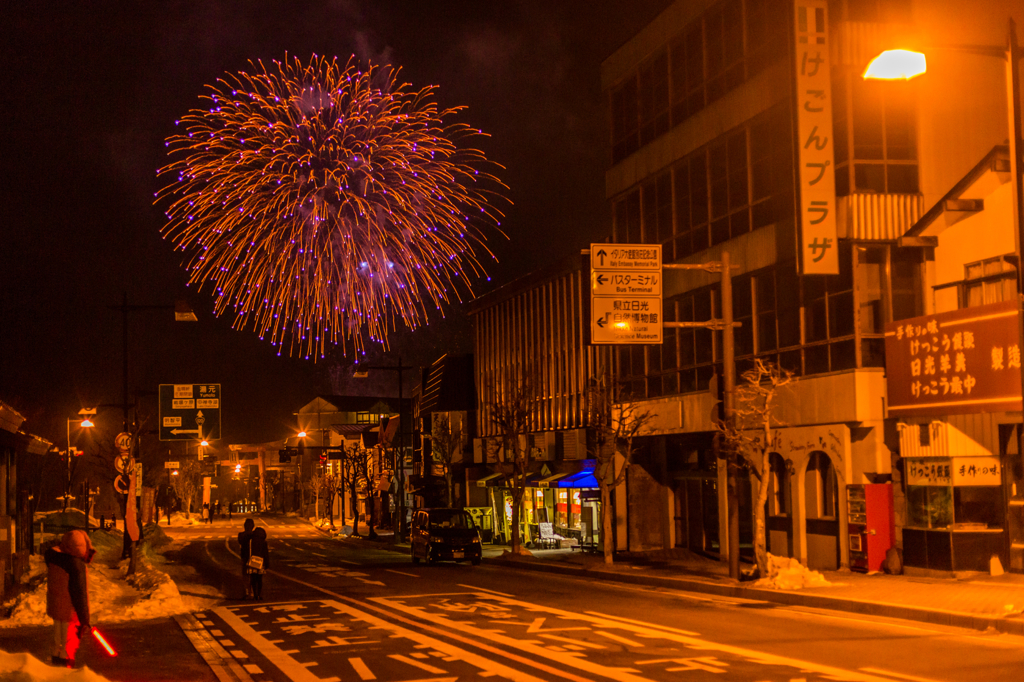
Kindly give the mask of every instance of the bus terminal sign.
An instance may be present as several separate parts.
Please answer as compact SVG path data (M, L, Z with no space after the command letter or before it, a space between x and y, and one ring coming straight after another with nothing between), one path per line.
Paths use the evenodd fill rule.
M911 415L940 415L1021 410L1021 348L1019 339L1016 301L1009 301L888 323L885 334L887 388L890 414L894 416Z

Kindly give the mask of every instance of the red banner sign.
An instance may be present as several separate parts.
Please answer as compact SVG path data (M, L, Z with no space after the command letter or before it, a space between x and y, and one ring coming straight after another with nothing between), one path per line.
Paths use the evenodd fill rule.
M898 321L886 325L886 364L889 411L891 415L940 415L1021 410L1021 359L1016 302L1010 301Z

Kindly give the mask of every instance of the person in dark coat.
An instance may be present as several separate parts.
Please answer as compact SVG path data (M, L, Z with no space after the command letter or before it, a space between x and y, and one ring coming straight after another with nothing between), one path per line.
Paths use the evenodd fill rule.
M49 548L44 556L48 569L47 602L47 613L54 621L54 647L51 661L55 665L74 667L74 660L81 638L87 636L91 629L88 596L88 584L87 565L93 558L95 551L86 532L81 530L72 530L64 535L58 548Z
M252 596L251 589L251 581L248 577L247 565L250 557L250 551L252 535L255 526L254 519L248 518L244 520L243 531L238 534L238 540L240 547L241 569L245 587L246 597L248 599Z
M263 560L262 567L258 568L250 567L248 569L252 588L253 598L258 601L262 599L263 575L269 566L269 551L266 532L264 528L258 527L253 532L251 538L251 550L250 557L261 557Z

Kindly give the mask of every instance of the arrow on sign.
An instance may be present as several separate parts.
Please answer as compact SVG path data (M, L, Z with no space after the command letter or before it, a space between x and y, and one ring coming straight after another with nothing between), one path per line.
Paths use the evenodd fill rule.
M598 285L603 285L608 281L603 274L598 274L597 278L596 279Z
M600 260L600 265L603 266L604 264L604 259L607 255L606 251L604 249L600 249L596 254Z
M169 432L174 435L181 434L199 434L199 429L173 429Z
M607 323L607 319L608 315L606 314L597 320L596 323L602 330Z

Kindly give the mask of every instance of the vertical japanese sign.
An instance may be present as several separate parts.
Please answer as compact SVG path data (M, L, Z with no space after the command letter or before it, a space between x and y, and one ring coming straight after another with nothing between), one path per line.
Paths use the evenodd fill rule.
M797 126L799 217L799 233L802 273L807 274L838 274L836 202L833 145L833 130L827 22L827 0L795 0Z

